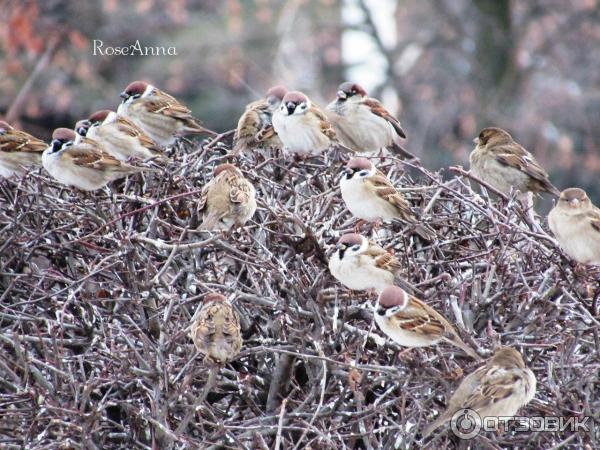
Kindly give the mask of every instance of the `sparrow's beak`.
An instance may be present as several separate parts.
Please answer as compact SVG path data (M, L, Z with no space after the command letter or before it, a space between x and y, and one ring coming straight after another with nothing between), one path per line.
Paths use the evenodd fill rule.
M287 112L288 110L288 115L292 115L296 107L295 103L289 102L286 104Z
M343 91L337 91L337 97L343 100L347 99L347 96L345 92Z
M480 142L478 137L477 137L473 139L473 143L476 143L474 144L479 145L479 141Z
M576 198L574 198L569 201L571 202L569 202L572 207L578 207L580 203L580 200Z
M129 94L126 94L128 93L124 91L119 94L120 98L123 98L121 99L125 100L129 98Z
M375 309L375 310L378 315L384 316L386 312L386 309L382 307L378 302L375 308Z

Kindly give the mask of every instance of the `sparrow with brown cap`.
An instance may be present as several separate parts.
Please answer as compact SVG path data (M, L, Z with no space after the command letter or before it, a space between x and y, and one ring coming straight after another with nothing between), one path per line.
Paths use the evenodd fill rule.
M173 97L150 84L142 81L136 81L129 84L121 94L122 101L116 113L129 119L140 128L153 140L159 145L164 147L172 145L178 137L188 135L205 134L216 135L216 133L203 127L198 120L192 114L190 109Z
M381 330L394 341L400 345L407 347L420 347L431 346L443 341L451 344L461 349L470 356L480 361L481 359L477 353L466 345L452 326L444 317L433 308L417 298L408 294L398 286L387 286L379 295L375 310L375 321Z
M357 83L345 82L338 87L336 99L327 106L327 110L333 112L327 115L333 125L340 141L347 147L356 152L375 152L387 147L404 157L415 158L415 156L405 150L399 143L400 139L405 139L406 135L398 119L388 112L378 100L369 97L364 88Z
M338 241L335 251L329 260L329 270L334 277L348 288L354 290L369 290L373 289L380 293L384 288L393 284L401 265L397 258L375 243L358 234L344 234Z
M425 239L430 239L434 236L434 232L424 224L420 224L411 209L410 205L403 195L399 193L387 177L374 166L372 162L365 158L357 157L348 161L340 179L340 186L342 197L349 211L360 220L356 226L356 230L364 222L376 222L398 219L415 225L415 231Z
M261 147L263 148L272 147L280 148L282 144L273 127L272 120L272 115L279 107L287 91L284 86L278 85L268 89L265 97L247 105L244 114L240 117L234 137L233 142L233 154L236 155L245 150L250 150Z
M286 93L279 107L273 114L273 127L283 144L285 152L305 157L319 155L328 149L333 145L338 143L335 131L324 113L317 107L310 100L304 93L297 91L291 91Z
M152 169L137 167L122 162L102 150L95 141L87 138L80 138L80 142L76 144L77 136L74 131L66 128L58 128L53 132L51 145L47 147L42 156L43 166L49 174L61 183L89 191L97 190L105 186L110 182L134 173Z
M102 147L105 151L121 161L126 161L130 158L148 159L162 154L162 150L160 146L151 139L143 130L128 119L122 116L118 116L115 112L108 110L101 110L94 113L85 121L80 121L76 127L76 131L81 134L100 143Z

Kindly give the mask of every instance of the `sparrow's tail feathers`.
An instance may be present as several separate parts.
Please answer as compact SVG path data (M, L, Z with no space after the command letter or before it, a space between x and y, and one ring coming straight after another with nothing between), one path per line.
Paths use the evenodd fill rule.
M235 141L235 142L232 149L232 153L230 153L234 156L236 156L243 152L247 147L246 143L246 139L239 139Z
M434 229L428 225L424 223L418 223L420 224L416 224L414 230L416 234L417 234L423 239L427 241L431 241L435 239L437 237L436 233Z
M466 345L458 336L454 336L452 339L448 339L448 341L462 350L468 355L478 361L482 361L482 357L476 353L473 349Z
M396 154L407 159L411 159L418 160L420 159L413 154L405 149L400 145L398 143L394 142L391 147L391 151Z
M207 134L214 137L219 135L219 133L208 129L201 125L196 119L190 119L185 122L185 126L182 131L182 135L195 134Z
M217 224L220 219L219 215L213 212L210 212L205 216L203 221L200 225L199 229L211 231L214 230Z
M560 195L560 192L553 184L548 181L547 185L546 187L548 191L557 197L561 196Z
M440 417L430 424L425 427L422 432L422 436L424 439L428 437L431 433L441 426L449 420L449 418L446 413L443 413Z

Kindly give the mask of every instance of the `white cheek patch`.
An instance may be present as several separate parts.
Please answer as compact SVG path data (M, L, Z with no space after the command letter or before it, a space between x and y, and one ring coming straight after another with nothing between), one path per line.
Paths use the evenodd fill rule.
M368 249L369 243L367 239L363 239L363 240L361 244L360 248L358 251L359 255L360 254L364 253Z

